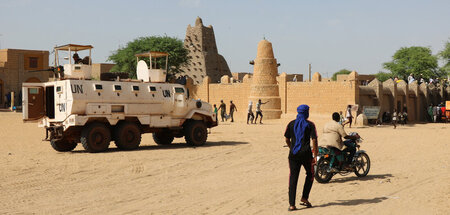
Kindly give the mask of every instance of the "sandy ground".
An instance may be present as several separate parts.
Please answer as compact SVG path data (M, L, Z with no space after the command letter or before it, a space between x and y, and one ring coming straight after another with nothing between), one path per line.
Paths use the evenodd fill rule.
M268 120L262 125L248 125L243 122L225 123L213 129L205 146L194 148L185 146L184 139L177 139L173 145L161 147L154 143L150 134L144 134L140 149L135 151L118 151L112 142L109 152L94 154L86 153L80 144L74 152L62 153L54 151L48 142L43 142L44 130L35 124L22 124L20 113L10 113L0 112L0 214L22 213L53 214L226 214L288 214L288 149L284 147L283 133L286 125L294 116L289 115L280 120ZM368 177L358 178L353 174L345 176L335 176L329 184L314 183L310 197L314 208L300 210L289 214L450 214L450 124L417 124L399 127L395 130L390 126L358 128L345 130L358 132L365 139L361 149L367 150L373 164ZM315 122L320 135L322 128L328 117L313 115L309 118ZM305 173L302 169L298 192L300 198Z

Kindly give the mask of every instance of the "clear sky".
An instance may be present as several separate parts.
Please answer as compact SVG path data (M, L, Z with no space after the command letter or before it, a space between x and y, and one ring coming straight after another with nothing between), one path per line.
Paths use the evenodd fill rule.
M280 64L279 72L307 74L308 63L311 63L313 72L319 72L326 77L339 70L345 68L365 74L375 73L382 70L382 63L391 60L391 56L401 47L414 46L428 46L436 53L443 49L445 42L450 40L450 0L407 0L403 1L387 0L323 0L319 1L293 0L276 1L254 0L208 0L150 0L146 1L130 0L78 0L74 1L58 0L0 0L0 47L5 48L51 50L55 46L69 43L94 45L93 58L94 62L106 62L108 56L119 47L140 36L167 35L184 40L187 24L194 25L196 17L200 15L205 26L212 25L214 29L219 53L225 57L232 72L252 72L253 68L248 62L256 57L257 44L263 37L272 42L275 56Z

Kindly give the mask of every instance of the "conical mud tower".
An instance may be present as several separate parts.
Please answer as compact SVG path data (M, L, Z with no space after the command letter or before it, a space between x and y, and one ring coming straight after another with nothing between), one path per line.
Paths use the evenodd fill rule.
M279 95L279 89L276 78L278 74L278 66L277 61L274 57L272 45L268 40L263 40L259 42L258 46L256 59L254 61L254 69L249 100L253 101L255 107L256 107L256 103L260 98L263 103L268 102L269 103L261 105L262 112L264 116L264 119L279 119L281 115L281 99Z

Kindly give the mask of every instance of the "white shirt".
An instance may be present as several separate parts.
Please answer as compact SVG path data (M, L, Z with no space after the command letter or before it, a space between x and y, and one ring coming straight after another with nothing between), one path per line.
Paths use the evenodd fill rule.
M351 110L351 108L347 108L346 117L347 118L348 118L352 117Z
M409 84L413 82L415 80L413 76L409 76L408 78L408 82Z
M256 110L257 112L261 112L261 103L258 102L256 105Z

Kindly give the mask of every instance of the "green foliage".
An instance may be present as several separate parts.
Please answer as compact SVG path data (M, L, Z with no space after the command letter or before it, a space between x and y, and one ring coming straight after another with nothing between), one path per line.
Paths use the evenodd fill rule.
M338 71L339 72L334 73L331 79L332 81L336 81L337 79L337 75L342 74L350 74L351 72L351 71L346 69L342 69Z
M383 82L393 77L394 76L390 73L382 72L381 71L376 74L375 73L375 77L380 81Z
M391 62L387 62L383 64L384 68L391 71L393 76L396 76L400 79L405 79L411 74L416 77L422 76L424 78L433 78L442 76L438 69L438 65L437 56L432 55L430 48L424 47L412 46L414 47L404 47L400 49L395 53Z
M181 67L188 63L189 60L188 55L188 50L184 48L182 40L178 39L174 37L162 36L152 36L148 37L140 37L130 42L128 42L126 46L118 49L111 54L108 58L108 60L113 62L116 64L111 70L111 72L124 72L129 73L130 78L136 78L136 67L137 63L136 59L135 54L142 53L150 51L156 51L165 52L169 53L168 62L168 75L169 77L182 72ZM148 60L146 64L149 64Z
M450 74L450 42L446 42L445 48L439 54L439 55L444 62L444 66L441 69L441 71L445 73Z

